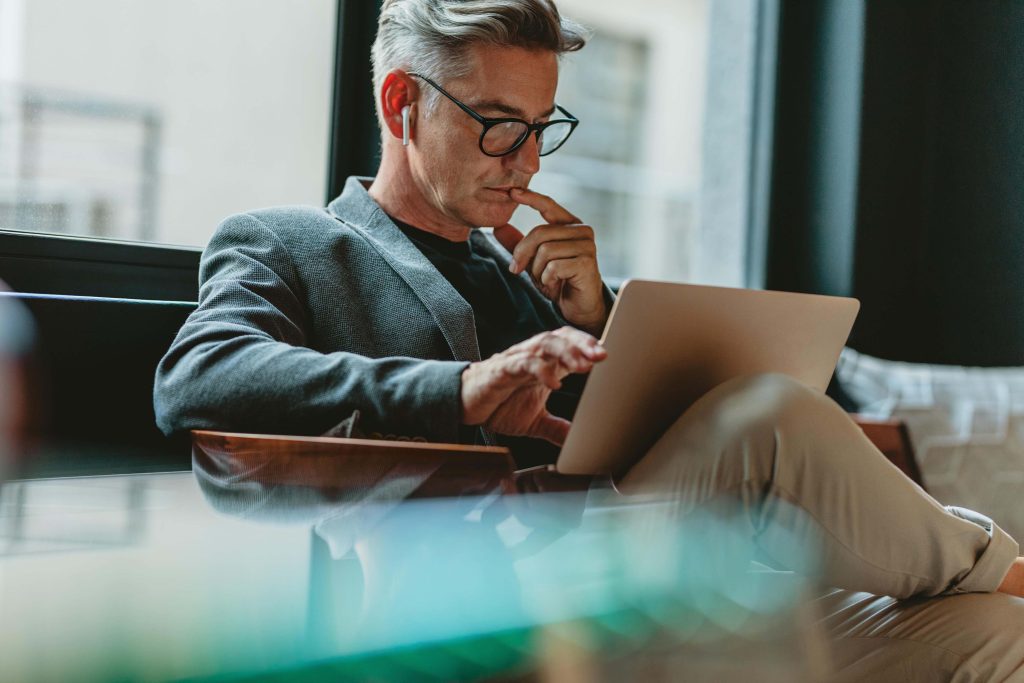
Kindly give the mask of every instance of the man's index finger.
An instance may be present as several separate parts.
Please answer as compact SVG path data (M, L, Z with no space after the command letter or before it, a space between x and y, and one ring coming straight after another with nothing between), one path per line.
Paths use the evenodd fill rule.
M517 188L509 195L513 200L537 210L546 221L553 224L578 223L580 220L550 197L530 190Z

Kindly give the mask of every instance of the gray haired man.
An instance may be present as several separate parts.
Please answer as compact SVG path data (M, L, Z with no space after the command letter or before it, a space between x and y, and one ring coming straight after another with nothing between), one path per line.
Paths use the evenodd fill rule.
M325 209L282 207L232 216L222 223L202 256L200 302L158 368L154 393L158 423L167 433L198 428L302 434L322 434L342 423L374 434L508 444L521 465L550 461L568 430L573 382L606 356L598 340L612 301L598 270L593 230L555 200L528 189L542 157L559 149L578 122L555 99L560 54L582 48L585 35L547 0L389 0L384 2L373 57L375 95L382 132L382 161L375 179L350 178L342 194ZM1024 675L1024 579L1017 543L981 514L945 509L892 467L834 402L782 377L745 378L719 386L683 413L621 482L621 491L669 494L680 513L720 496L739 502L762 549L782 567L789 560L768 528L822 549L819 579L837 589L820 598L826 626L834 636L836 666L851 680L999 680ZM520 204L536 208L546 223L524 233L508 222ZM493 226L495 241L476 228Z

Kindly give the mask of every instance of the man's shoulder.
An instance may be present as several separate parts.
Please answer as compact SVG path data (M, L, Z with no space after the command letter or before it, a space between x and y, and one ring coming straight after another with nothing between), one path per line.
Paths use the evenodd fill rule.
M325 230L347 227L333 216L326 208L306 205L282 205L256 209L235 214L225 219L224 223L253 222L280 235L296 232L308 233L309 231L318 229Z
M260 208L244 212L244 214L269 223L287 224L295 221L312 220L332 220L332 216L326 208L319 206L297 205L280 205Z
M276 239L288 246L300 244L308 248L317 242L326 242L355 237L360 239L357 231L337 217L326 208L306 205L283 205L261 208L234 214L224 219L218 227L217 234L222 239L230 235L233 241L238 238L248 241L257 237L252 233L262 233L270 239Z

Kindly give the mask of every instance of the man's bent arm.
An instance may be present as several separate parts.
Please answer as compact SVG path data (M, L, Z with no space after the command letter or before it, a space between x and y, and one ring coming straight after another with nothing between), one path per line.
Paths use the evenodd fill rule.
M460 375L468 363L395 357L375 359L349 352L322 353L307 347L308 312L301 298L302 287L287 250L278 237L255 217L244 215L230 217L218 230L203 255L199 306L186 322L157 369L153 398L158 425L166 433L202 428L267 433L320 434L359 409L365 430L423 437L433 441L457 442L460 419Z

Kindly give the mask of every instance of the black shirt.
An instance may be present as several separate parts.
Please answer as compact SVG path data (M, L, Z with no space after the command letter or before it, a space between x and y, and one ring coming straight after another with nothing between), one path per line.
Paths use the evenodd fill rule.
M392 219L473 309L481 358L485 359L539 333L553 329L551 313L538 310L527 292L525 284L490 256L474 250L471 241L455 242ZM500 442L509 447L518 466L523 467L552 463L557 459L559 448L543 440L499 435ZM584 378L570 375L563 383L563 389L552 393L547 405L551 413L571 420L581 392ZM472 443L476 429L466 431L463 439Z

